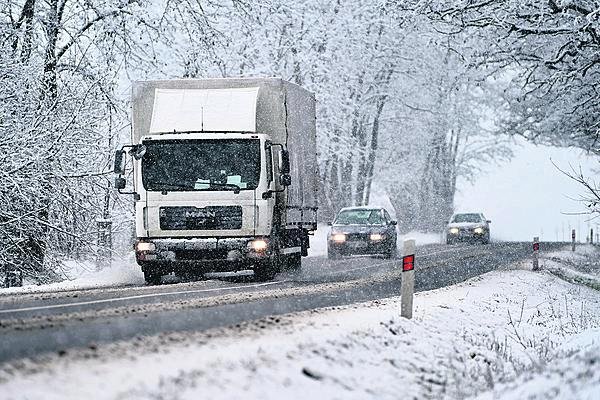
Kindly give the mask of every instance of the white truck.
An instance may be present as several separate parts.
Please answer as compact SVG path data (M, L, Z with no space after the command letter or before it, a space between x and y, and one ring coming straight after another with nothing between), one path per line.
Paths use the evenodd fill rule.
M301 269L301 256L306 256L309 245L309 236L317 227L317 172L315 99L313 94L296 85L277 78L188 79L135 82L132 93L132 143L115 152L115 186L122 194L126 186L125 173L129 153L133 164L133 192L135 203L136 231L135 254L148 284L158 284L164 274L188 275L253 269L256 280L270 280L282 269Z

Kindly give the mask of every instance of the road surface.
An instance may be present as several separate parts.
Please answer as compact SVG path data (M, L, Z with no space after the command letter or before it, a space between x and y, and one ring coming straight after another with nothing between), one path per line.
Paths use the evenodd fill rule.
M62 352L75 347L85 347L143 336L171 332L198 331L237 324L264 317L324 307L337 306L400 295L401 261L372 257L354 257L332 260L321 257L304 258L302 271L298 273L285 272L277 275L273 282L255 283L247 276L238 276L194 282L132 287L122 287L28 294L0 295L0 362L39 355L48 352ZM415 287L416 291L429 290L451 285L531 256L531 243L506 243L482 245L459 244L454 246L432 245L417 247L415 272L416 278ZM542 244L544 249L558 249L566 244Z

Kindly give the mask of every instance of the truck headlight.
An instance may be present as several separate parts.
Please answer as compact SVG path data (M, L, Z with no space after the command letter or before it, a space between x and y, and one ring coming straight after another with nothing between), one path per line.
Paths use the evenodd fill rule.
M339 234L335 234L331 235L331 241L338 243L342 243L346 241L346 234L342 233L337 233Z
M267 250L268 246L268 241L265 239L256 239L254 240L253 240L248 243L248 247L252 250L256 252L262 252Z
M453 234L457 234L459 233L459 229L457 228L450 228L449 231L449 233Z
M144 242L140 241L136 243L136 251L155 251L156 249L156 247L154 243L150 242Z
M485 230L481 227L476 228L474 229L474 233L478 234L482 234L484 231Z
M379 241L383 240L384 236L384 235L377 233L373 233L371 234L370 235L370 240L373 241Z

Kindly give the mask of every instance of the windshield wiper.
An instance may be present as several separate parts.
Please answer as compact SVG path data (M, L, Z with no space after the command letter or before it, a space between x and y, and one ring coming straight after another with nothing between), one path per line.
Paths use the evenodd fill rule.
M238 185L230 183L210 182L211 183L206 183L209 184L211 186L216 186L233 188L234 194L239 194L241 189ZM205 189L204 189L202 190L207 190Z
M152 182L151 186L152 190L157 190L166 191L165 187L166 188L172 188L193 190L193 187L189 186L190 185L179 184L160 182Z
M215 186L232 188L235 194L239 194L241 189L238 185L229 183L212 182L208 183L208 182L201 184L209 185L209 187L204 189L197 189L192 186L181 184L170 183L158 182L153 182L151 186L151 190L155 190L166 191L166 188L184 189L190 191L196 191L209 190L211 186Z

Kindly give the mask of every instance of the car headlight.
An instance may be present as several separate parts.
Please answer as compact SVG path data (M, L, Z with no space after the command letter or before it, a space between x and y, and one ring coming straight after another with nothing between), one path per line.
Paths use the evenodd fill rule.
M141 242L141 241L136 243L136 251L155 251L156 247L154 243L150 242Z
M485 230L481 227L476 228L474 229L474 233L478 234L482 234L484 231Z
M331 241L338 243L342 243L346 241L346 234L342 233L338 233L336 234L332 234L331 237Z
M249 242L248 243L248 247L252 250L258 252L262 252L268 249L268 241L264 239L256 239Z
M384 235L377 233L373 233L371 234L370 235L370 240L373 241L379 241L383 240L384 236Z
M457 228L450 228L449 231L449 233L453 234L457 234L459 233L459 229Z

